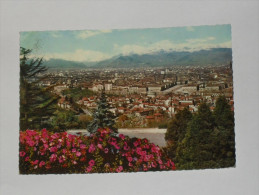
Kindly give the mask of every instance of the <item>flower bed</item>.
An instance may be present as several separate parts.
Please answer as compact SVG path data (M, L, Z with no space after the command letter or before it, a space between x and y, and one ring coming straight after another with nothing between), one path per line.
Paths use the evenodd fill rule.
M171 170L175 170L174 163L169 159L165 155L159 147L150 142L146 139L130 138L121 134L117 136L112 134L109 129L99 129L97 133L89 136L67 134L66 132L62 133L53 133L44 129L40 131L28 130L20 133L20 161L19 165L21 174L25 174L74 173L88 173L123 172L154 171Z

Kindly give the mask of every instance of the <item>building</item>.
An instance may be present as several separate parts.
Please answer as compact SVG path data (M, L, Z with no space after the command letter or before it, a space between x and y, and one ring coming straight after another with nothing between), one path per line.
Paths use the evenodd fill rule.
M105 84L105 91L111 91L112 89L112 84Z

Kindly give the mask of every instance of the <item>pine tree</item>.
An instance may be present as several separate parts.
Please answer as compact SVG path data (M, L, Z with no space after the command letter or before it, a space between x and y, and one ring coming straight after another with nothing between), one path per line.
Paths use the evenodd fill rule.
M215 125L213 116L210 110L208 105L205 103L203 103L199 106L198 113L194 115L191 121L188 125L187 130L185 137L179 145L177 149L177 154L176 158L181 168L186 169L194 169L207 168L211 168L216 166L213 161L214 151L214 147L212 138L212 134L214 130Z
M225 167L234 166L235 164L235 143L234 122L234 115L225 97L224 96L220 96L217 100L215 109L213 114L215 119L216 126L214 134L213 133L214 139L215 151L216 153L215 160L220 162L221 166L221 167Z
M108 128L112 130L114 134L115 133L118 133L117 128L114 127L115 123L114 118L115 120L115 117L111 111L108 109L110 109L110 105L108 103L104 92L102 92L100 99L99 103L98 101L98 106L97 110L93 113L93 121L89 124L87 130L92 134L96 133L99 128Z
M55 102L57 101L57 97L50 93L50 87L46 88L41 87L37 84L44 79L46 79L42 77L38 78L38 74L47 71L46 67L42 65L42 59L37 58L35 59L28 59L28 55L33 51L25 48L20 48L20 130L25 130L29 128L31 129L38 128L36 129L42 128L41 122L44 117L48 118L52 115L55 110Z
M185 136L188 123L190 122L192 118L192 114L191 113L188 109L188 107L185 107L184 110L179 111L175 116L169 123L167 131L165 135L165 139L167 140L168 144L168 155L173 159L174 159L176 155L176 151L179 144L183 139Z

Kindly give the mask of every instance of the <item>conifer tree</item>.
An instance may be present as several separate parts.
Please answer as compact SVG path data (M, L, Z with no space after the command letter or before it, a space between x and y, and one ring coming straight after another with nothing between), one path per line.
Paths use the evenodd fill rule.
M203 103L199 106L198 113L194 115L192 119L187 128L187 131L185 137L179 145L177 149L177 154L176 158L181 168L186 169L194 169L207 168L211 168L215 166L213 160L214 150L214 146L212 142L212 133L214 129L214 125L215 125L213 116L210 110L208 105L205 103Z
M173 160L175 157L177 148L179 144L183 139L185 136L188 123L191 121L192 115L190 111L189 112L188 107L185 107L184 110L180 110L175 116L169 123L167 131L165 135L165 139L167 140L168 144L168 154Z
M215 146L215 151L216 153L215 160L220 162L221 166L221 167L225 167L234 166L235 162L235 144L234 123L234 115L225 97L224 96L220 96L217 100L215 109L213 114L214 114L215 121L216 125L215 131L213 135L214 137L213 141Z
M114 134L115 133L118 133L117 128L114 127L115 123L114 119L116 118L110 110L110 106L106 99L105 93L103 91L100 98L100 99L98 103L98 107L96 111L93 114L93 120L88 126L88 131L92 134L96 133L99 128L108 128L112 130Z
M42 120L44 117L48 118L52 115L55 110L55 102L57 101L57 97L50 93L50 87L46 87L44 88L39 86L39 82L46 78L38 77L38 74L46 71L48 69L42 65L42 58L30 59L29 60L28 56L33 50L26 49L21 47L20 50L20 130L25 130L29 128L31 129L38 128L36 129L43 128L41 124Z

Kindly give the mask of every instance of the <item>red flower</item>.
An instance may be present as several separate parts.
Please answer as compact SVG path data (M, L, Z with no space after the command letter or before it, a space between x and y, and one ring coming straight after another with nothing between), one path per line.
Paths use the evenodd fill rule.
M57 147L53 147L49 148L50 152L56 153L58 151Z
M43 161L42 160L39 164L39 166L40 168L45 165L45 162Z
M23 151L22 151L19 153L21 157L23 157L27 154Z
M88 150L90 154L91 153L95 151L95 146L92 144L91 144Z
M120 166L115 170L118 172L120 172L124 169L122 168L124 167Z
M92 171L92 166L88 166L86 170L87 173L88 171L88 173Z
M94 166L95 162L94 160L90 160L89 162L89 166Z

